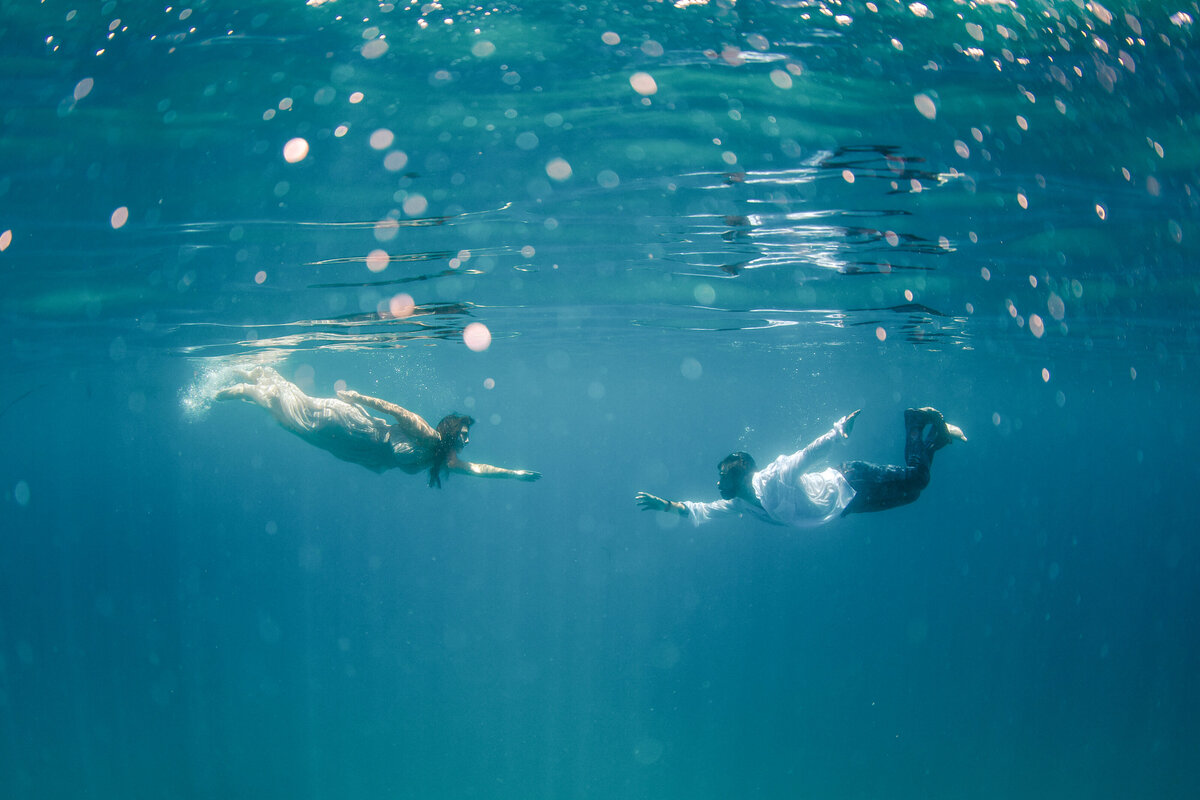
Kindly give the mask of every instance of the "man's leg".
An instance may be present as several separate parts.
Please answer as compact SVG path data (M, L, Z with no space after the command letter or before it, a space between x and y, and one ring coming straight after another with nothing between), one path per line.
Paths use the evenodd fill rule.
M847 462L840 467L847 481L857 494L842 514L882 511L908 504L916 500L929 482L933 454L951 441L949 427L935 408L906 409L905 416L905 466L877 465L860 461Z

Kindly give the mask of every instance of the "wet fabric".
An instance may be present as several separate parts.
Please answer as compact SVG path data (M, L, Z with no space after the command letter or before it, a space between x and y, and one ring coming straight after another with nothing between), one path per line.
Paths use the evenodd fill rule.
M841 430L836 426L800 451L778 457L770 464L753 475L751 482L754 493L762 508L739 498L706 503L684 502L693 525L699 525L717 517L744 514L775 524L804 528L818 526L841 515L853 499L856 492L838 469L830 467L816 469L838 442L844 439Z
M243 385L248 397L271 412L280 425L306 441L329 452L340 459L361 465L376 472L397 468L412 472L421 469L429 459L426 450L417 446L401 427L369 414L363 407L337 398L320 398L308 396L298 387L270 368L256 368L249 376L254 382Z

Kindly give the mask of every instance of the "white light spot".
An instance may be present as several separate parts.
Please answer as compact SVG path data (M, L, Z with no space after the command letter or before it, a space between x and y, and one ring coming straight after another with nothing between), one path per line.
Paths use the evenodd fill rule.
M0 234L0 252L2 252L8 248L12 240L12 233L11 229L9 229Z
M15 485L13 492L14 499L18 505L23 507L29 504L31 497L30 487L26 481L22 480Z
M395 150L388 153L385 157L383 162L385 170L392 172L397 172L404 168L408 162L408 158L405 152L399 150Z
M649 73L643 72L636 72L630 77L629 81L634 91L643 96L649 96L655 94L658 89L655 79Z
M288 141L283 148L283 158L289 163L296 163L305 159L309 152L309 143L303 138L297 137Z
M853 184L855 181L855 177L853 173L850 169L844 169L841 174L844 181L849 184Z
M387 252L381 249L374 249L366 256L366 263L367 267L371 272L376 273L380 272L386 269L389 263L389 257Z
M883 327L877 327L875 331L875 335L877 339L881 342L885 341L887 337L887 333Z
M1049 382L1050 378L1050 371L1046 368L1041 369L1041 377L1044 382Z
M73 96L76 101L82 100L84 98L92 91L94 84L92 77L87 77L78 82L74 89Z
M472 54L478 58L485 58L494 54L496 48L494 44L487 40L480 40L473 44L471 50Z
M254 278L254 282L259 285L263 284L267 278L267 274L264 270L260 270L255 274Z
M404 199L403 206L404 212L410 216L416 216L425 212L428 207L428 200L422 195L413 193Z
M379 242L391 241L397 235L399 228L399 224L396 219L386 218L375 223L374 230L374 238Z
M388 43L383 39L374 39L364 44L361 49L361 53L363 57L369 60L378 58L388 51Z
M121 206L114 210L111 215L110 220L111 227L114 229L118 229L124 226L128 220L129 212L127 207Z
M563 158L554 158L546 164L545 170L548 176L557 181L564 181L568 179L572 176L572 169L570 164Z
M1031 314L1028 321L1030 332L1037 338L1041 338L1044 333L1044 323L1041 317L1036 314ZM1044 374L1048 380L1048 373L1044 369Z
M484 380L483 385L486 390L490 390L494 389L495 385L495 380L490 377Z
M608 31L603 33L601 37L603 43L607 45L614 46L620 43L620 37L616 32Z
M914 96L914 104L920 114L928 119L933 120L936 118L937 110L935 102L929 95L923 93L919 93Z
M369 140L370 146L376 150L382 150L386 149L392 145L394 140L394 133L390 130L385 128L381 128L376 130L370 135Z
M777 88L786 90L792 88L793 84L793 78L784 70L780 69L776 69L771 71L769 76L771 81Z
M703 371L702 366L698 360L692 357L688 357L683 360L680 368L681 374L689 380L696 380L700 378Z
M480 322L472 322L465 327L463 333L463 338L466 345L472 352L480 352L486 350L490 346L492 339L491 333L487 326Z
M388 312L391 317L399 319L405 318L411 315L415 309L415 302L411 295L404 293L399 293L388 300Z

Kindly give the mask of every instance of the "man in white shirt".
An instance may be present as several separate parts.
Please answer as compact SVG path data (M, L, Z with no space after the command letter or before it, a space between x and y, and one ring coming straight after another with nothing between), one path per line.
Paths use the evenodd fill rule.
M735 451L720 462L718 487L722 500L712 502L670 501L640 491L634 499L643 510L670 511L689 518L697 526L718 516L748 515L769 523L804 528L820 525L847 514L880 511L914 502L928 484L933 454L955 439L967 440L961 429L944 421L942 414L934 408L906 409L905 465L878 465L862 461L848 461L836 466L820 466L836 443L847 438L860 409L838 420L832 429L795 454L781 455L760 471L750 454Z

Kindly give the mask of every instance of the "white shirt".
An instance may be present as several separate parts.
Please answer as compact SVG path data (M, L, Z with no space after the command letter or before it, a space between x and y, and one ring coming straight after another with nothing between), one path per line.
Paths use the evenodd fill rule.
M797 453L777 457L772 463L752 476L751 485L761 507L737 497L706 503L683 501L693 525L697 526L717 517L747 514L768 523L803 528L816 527L841 515L856 493L839 470L830 467L817 471L805 471L822 461L834 444L844 438L838 425Z

